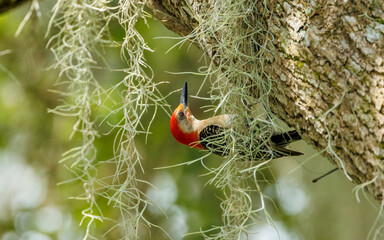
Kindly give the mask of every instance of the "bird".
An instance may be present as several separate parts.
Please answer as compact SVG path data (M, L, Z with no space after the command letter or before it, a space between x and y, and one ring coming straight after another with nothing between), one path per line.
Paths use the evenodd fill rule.
M231 128L235 118L234 114L227 114L215 116L207 119L201 120L196 119L192 113L188 105L188 87L186 81L181 93L180 103L174 111L170 120L170 129L173 136L178 142L196 149L206 150L223 157L228 156L230 152L226 138L227 130ZM250 146L247 151L239 151L240 155L245 155L249 156L249 152L254 153L249 157L253 160L273 159L288 156L299 156L303 153L284 148L285 146L295 141L301 140L301 137L296 130L286 132L280 133L273 133L268 136L262 136L259 134L254 134L252 143L239 139L235 146L241 146L245 149ZM266 141L270 147L266 146Z

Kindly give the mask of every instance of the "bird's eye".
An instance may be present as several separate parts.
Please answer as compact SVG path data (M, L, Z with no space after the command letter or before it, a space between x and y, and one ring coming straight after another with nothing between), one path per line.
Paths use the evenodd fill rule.
M178 116L180 120L184 120L185 119L185 115L184 112L180 111L178 114Z

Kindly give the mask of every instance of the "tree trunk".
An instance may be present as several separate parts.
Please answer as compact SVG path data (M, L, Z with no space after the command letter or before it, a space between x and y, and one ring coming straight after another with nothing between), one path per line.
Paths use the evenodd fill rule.
M272 36L273 44L268 47L277 52L272 58L266 59L265 72L274 79L273 92L269 95L272 111L289 125L297 130L305 141L324 153L332 162L343 168L356 184L368 183L365 187L378 201L383 199L384 179L383 175L384 165L384 56L384 1L291 1L275 0L258 3L258 7L268 9L262 13L254 13ZM155 16L169 29L181 35L186 36L199 26L211 9L215 1L181 0L177 1L163 0L150 0L148 5ZM214 61L225 56L216 45L219 40L203 39L199 45ZM221 35L219 30L216 34Z

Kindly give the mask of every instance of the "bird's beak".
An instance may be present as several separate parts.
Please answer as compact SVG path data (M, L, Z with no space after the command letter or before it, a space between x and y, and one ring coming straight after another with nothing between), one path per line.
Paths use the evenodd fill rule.
M184 109L188 107L188 95L187 82L185 82L181 95L180 102L180 104L183 104Z

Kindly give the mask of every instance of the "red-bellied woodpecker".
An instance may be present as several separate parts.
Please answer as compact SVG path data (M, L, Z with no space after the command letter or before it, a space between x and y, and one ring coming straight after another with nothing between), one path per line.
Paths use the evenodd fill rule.
M174 111L171 118L170 123L171 132L174 138L179 142L194 148L207 150L219 155L224 156L229 153L229 149L226 145L226 140L222 141L225 137L225 130L230 128L234 118L234 116L226 114L213 117L208 119L200 120L196 119L192 114L188 106L188 96L187 83L185 83L181 95L180 104ZM257 148L251 160L278 158L286 156L293 156L302 155L302 153L286 149L285 146L290 143L301 139L300 135L295 130L290 132L270 134L270 136L256 137L261 139L254 139L253 144L245 143L243 142L245 146L249 145L256 149ZM258 148L255 143L259 143L266 142L266 139L269 147L266 146Z

